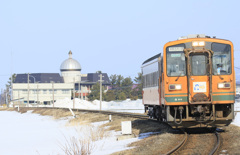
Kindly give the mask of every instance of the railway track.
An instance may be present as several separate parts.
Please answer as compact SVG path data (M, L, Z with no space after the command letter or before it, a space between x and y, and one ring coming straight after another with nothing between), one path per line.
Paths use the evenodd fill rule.
M188 138L188 136L187 132L184 131L184 130L180 130L184 133L184 136L181 142L176 146L165 154L168 155L172 154L176 152L183 146L184 146L184 145L186 142Z
M204 145L200 153L200 151L198 147L197 149L195 145L192 144L194 143L193 140L194 139L192 135L192 137L186 132L182 130L181 130L184 134L184 136L182 140L172 149L166 153L165 153L166 155L175 154L205 154L214 155L217 151L220 146L220 136L218 132L215 132L210 135L214 135L215 138L213 138L215 142L213 143L214 145L209 152L209 147L204 147ZM207 143L210 141L204 140L205 142L205 144L207 144L211 145L211 143ZM209 137L209 135L206 135L206 137ZM192 145L192 147L189 146Z

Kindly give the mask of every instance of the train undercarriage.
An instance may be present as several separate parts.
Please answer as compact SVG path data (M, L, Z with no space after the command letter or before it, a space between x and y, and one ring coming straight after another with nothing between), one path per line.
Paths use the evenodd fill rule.
M221 127L229 125L232 121L234 117L234 104L193 104L191 105L170 106L150 105L145 105L145 111L148 115L150 118L159 120L159 121L168 123L169 124L174 128L184 128L205 127Z

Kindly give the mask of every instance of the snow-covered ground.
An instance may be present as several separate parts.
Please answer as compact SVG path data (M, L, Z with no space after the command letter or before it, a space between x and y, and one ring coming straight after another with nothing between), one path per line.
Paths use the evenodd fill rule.
M103 122L93 123L90 127L89 125L73 126L66 126L66 124L70 118L66 118L62 120L53 120L53 118L48 116L42 116L29 112L22 114L15 112L4 111L0 111L0 121L1 127L0 154L42 154L64 154L63 150L61 149L66 143L70 142L72 137L79 138L83 140L87 139L86 135L92 135L89 132L93 130L93 127L97 128L101 124L107 122ZM90 144L93 148L92 154L111 154L111 153L123 150L128 149L127 145L133 142L148 136L152 133L147 133L143 134L138 137L125 140L117 141L117 136L121 135L121 132L112 131L107 133L108 136L93 142ZM142 100L130 101L132 100L127 100L120 102L102 102L102 109L105 110L125 111L132 112L143 113L144 106L142 104ZM75 108L84 109L94 109L98 110L100 107L100 101L95 101L91 102L75 99ZM59 100L55 102L55 107L69 107L73 108L73 101L66 99L64 100ZM53 105L48 105L51 107Z
M239 126L240 126L240 112L236 112L235 118L232 124ZM240 100L236 100L235 105L235 111L240 111Z
M128 112L139 113L144 113L144 107L142 103L142 100L138 99L139 100L132 100L128 99L124 101L113 101L107 102L103 101L102 104L102 110L106 110L124 112L124 111ZM62 100L57 100L54 104L55 107L75 108L80 109L84 109L99 110L100 108L100 101L96 100L95 100L92 102L84 100L81 100L77 98L75 100L75 104L73 107L73 101L67 98ZM42 105L40 106L47 107L52 107L52 105Z
M100 122L94 123L90 125L72 126L65 126L69 118L61 120L53 120L52 117L46 116L42 116L29 112L22 114L16 112L4 111L0 111L1 136L0 144L1 148L0 150L0 154L17 155L15 154L24 155L30 155L39 154L43 155L54 154L64 154L62 148L65 144L70 143L72 138L80 139L86 142L87 136L91 135L91 131L95 130L98 131L98 127L102 124L107 122ZM103 138L96 141L90 143L92 149L92 153L97 155L102 154L111 154L111 153L127 149L127 145L133 142L141 139L150 135L152 133L147 133L143 134L138 137L125 140L118 141L116 140L117 136L121 135L121 132L108 131L108 133Z

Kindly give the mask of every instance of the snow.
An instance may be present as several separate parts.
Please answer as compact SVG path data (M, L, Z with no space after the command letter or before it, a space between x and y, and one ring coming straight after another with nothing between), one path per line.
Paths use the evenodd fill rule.
M6 154L11 155L20 154L28 155L39 154L43 155L48 154L65 154L62 148L71 142L72 138L80 139L84 141L91 139L94 134L95 137L98 130L99 132L99 126L107 122L108 121L102 122L93 123L89 125L85 125L71 126L67 123L72 117L64 118L59 120L55 120L49 116L42 116L38 114L34 114L29 111L27 113L21 114L17 112L4 111L0 111L0 123L5 125L1 125L1 136L0 145L1 147L0 154ZM107 131L106 136L104 136L95 140L90 143L91 147L93 148L91 154L101 155L102 154L110 154L119 151L130 149L127 145L131 143L139 140L149 136L155 133L148 133L140 134L138 137L119 141L117 141L117 137L121 135L121 132ZM121 102L102 102L102 110L126 110L136 112L143 112L143 106L141 100L133 101L128 100ZM75 108L88 109L99 109L100 103L99 101L87 102L89 101L82 101L76 98ZM66 99L55 102L55 107L72 107L72 101Z
M48 154L64 154L62 147L69 142L72 137L83 139L88 139L88 136L91 135L91 131L95 130L97 132L99 125L106 123L107 122L102 122L92 123L91 125L71 126L66 126L68 119L62 120L53 120L52 117L46 116L41 116L37 114L33 114L29 112L22 114L16 112L4 111L0 111L0 123L5 125L1 125L1 138L0 145L1 147L0 154L6 154L11 155L20 154L28 155L39 154L43 155ZM107 136L100 139L96 141L92 142L93 150L91 154L97 154L95 155L106 154L110 154L119 151L127 149L127 145L148 136L153 133L147 133L143 134L138 137L125 140L117 141L116 137L122 134L120 133L122 132L108 131Z
M231 123L240 127L240 112L236 112L236 115L234 121ZM240 100L236 100L235 105L235 111L240 111Z
M53 120L49 117L37 115L29 112L22 114L16 112L2 111L0 113L0 123L5 125L1 125L1 137L0 146L2 146L0 150L1 154L41 154L53 154L57 152L61 152L61 150L58 146L58 142L64 141L63 133L73 134L74 130L65 126L66 121Z
M104 101L102 103L102 110L106 110L122 112L142 113L144 113L144 105L142 104L142 100L138 99L139 100L132 100L128 99L124 101L112 101L108 102ZM95 100L92 102L84 100L81 100L77 98L75 100L75 104L74 108L78 109L84 109L99 110L100 108L100 101L96 100ZM54 107L56 107L73 108L73 100L71 100L67 98L66 98L62 100L58 100L54 103ZM41 105L44 107L52 107L52 105Z

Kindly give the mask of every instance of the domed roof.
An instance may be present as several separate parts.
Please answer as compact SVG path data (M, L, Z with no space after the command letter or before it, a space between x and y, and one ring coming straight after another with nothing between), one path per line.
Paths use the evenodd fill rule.
M79 62L77 60L73 59L72 58L72 53L73 52L69 51L69 58L64 61L63 62L60 67L60 70L63 71L81 71L81 66Z

